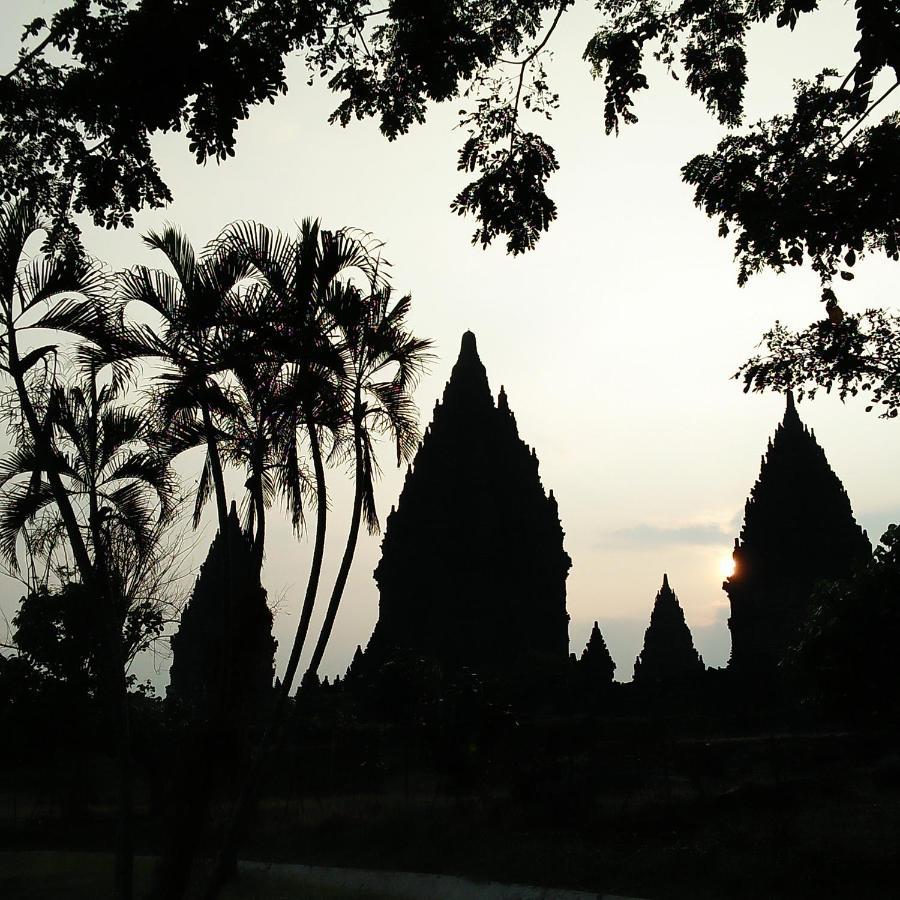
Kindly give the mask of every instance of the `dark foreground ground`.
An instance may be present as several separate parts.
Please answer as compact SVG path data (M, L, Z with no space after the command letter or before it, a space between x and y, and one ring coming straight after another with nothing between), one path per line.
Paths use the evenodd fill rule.
M730 732L694 728L692 734L648 721L571 717L524 723L509 721L478 729L332 724L297 732L273 762L265 797L242 857L264 861L460 875L472 878L650 898L896 898L900 881L900 749L893 733L830 730ZM21 763L18 772L4 770L0 800L0 845L8 851L45 850L76 852L110 848L113 804L102 757L61 762L48 778L47 761ZM106 870L95 859L57 854L55 867L35 862L34 875L10 880L15 857L0 858L0 894L4 897L102 897ZM142 774L138 822L140 852L158 853L164 817L159 785L165 766L147 765ZM229 897L273 896L245 878ZM40 891L49 883L66 886L50 893Z

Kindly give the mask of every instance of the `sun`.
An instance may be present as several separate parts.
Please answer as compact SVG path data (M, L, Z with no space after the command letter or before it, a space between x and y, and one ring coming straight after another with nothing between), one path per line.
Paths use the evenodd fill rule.
M730 578L735 572L735 566L734 561L731 555L723 556L719 561L719 572L722 578Z

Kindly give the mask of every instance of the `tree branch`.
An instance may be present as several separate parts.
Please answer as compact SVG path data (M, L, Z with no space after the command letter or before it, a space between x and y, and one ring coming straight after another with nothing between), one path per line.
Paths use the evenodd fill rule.
M519 104L523 85L525 72L528 65L546 46L550 38L554 32L560 20L562 15L570 4L570 0L561 0L556 14L547 32L539 44L521 61L511 61L507 63L520 66L517 88L513 108L513 122L510 135L510 152L512 152L515 136L515 125L517 121Z
M900 78L895 83L882 94L877 100L873 102L852 126L838 140L832 148L838 144L843 144L850 135L855 131L877 106L881 104L900 84Z
M20 58L12 70L4 75L0 76L0 80L5 81L10 79L25 65L32 59L44 51L49 44L53 41L55 34L51 29L46 38L33 49L29 52Z

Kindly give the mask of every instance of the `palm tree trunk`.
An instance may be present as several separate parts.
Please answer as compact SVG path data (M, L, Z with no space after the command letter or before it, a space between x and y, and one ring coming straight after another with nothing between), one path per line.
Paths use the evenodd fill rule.
M217 511L220 532L226 535L226 525L228 513L226 492L225 491L223 471L215 437L215 432L207 403L201 403L204 426L210 463L210 469L215 490Z
M313 554L308 582L300 619L282 685L282 695L279 699L276 711L280 709L286 701L293 683L307 635L317 593L324 553L327 513L327 497L324 468L317 428L309 417L307 423L311 446L317 493L317 520Z
M255 479L252 502L256 510L256 526L253 538L253 552L258 569L261 571L263 562L266 530L266 523L262 476L261 472Z
M327 496L324 466L317 428L311 417L307 415L307 427L310 439L317 490L317 518L313 554L302 611L284 678L271 715L230 816L203 894L204 900L215 900L226 880L250 819L260 786L268 754L274 745L280 730L307 634L318 588L324 551L327 516Z
M361 519L363 492L363 477L362 444L358 429L356 429L355 440L355 492L350 527L344 552L326 612L325 618L311 659L304 680L316 676L332 630L350 571L357 543Z

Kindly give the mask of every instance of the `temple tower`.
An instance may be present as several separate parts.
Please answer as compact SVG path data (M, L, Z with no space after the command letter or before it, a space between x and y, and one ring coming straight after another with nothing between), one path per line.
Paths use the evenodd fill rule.
M656 596L649 625L645 633L643 648L635 663L633 680L635 684L647 685L654 684L676 684L697 676L706 670L699 654L693 644L692 636L677 597L664 574L661 588Z
M735 573L722 584L732 607L728 624L733 638L729 670L752 676L773 676L786 650L791 646L808 607L810 593L817 580L846 577L857 562L867 559L872 550L866 534L855 521L848 496L812 432L801 423L792 394L788 392L784 416L768 446L759 475L745 506L744 524L734 549Z
M596 687L607 686L613 682L616 665L610 654L597 621L595 621L579 663L581 671L591 685Z
M568 621L565 582L571 562L563 547L563 533L552 491L546 496L540 480L536 453L521 440L503 387L495 405L472 332L463 334L460 354L407 477L396 509L388 516L380 561L374 573L380 592L379 619L365 654L366 670L380 664L399 651L432 659L447 667L469 666L479 671L503 673L523 667L565 665L568 652Z

